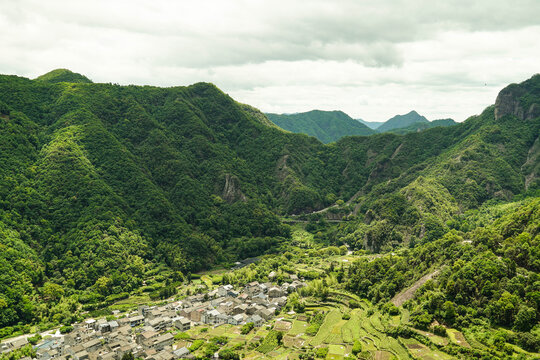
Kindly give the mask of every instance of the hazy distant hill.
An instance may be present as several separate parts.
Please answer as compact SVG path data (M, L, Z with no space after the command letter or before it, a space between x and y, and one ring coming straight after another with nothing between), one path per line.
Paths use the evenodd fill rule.
M362 123L372 129L376 129L383 124L385 123L383 122L366 121L362 119L355 119L358 121Z
M356 135L368 135L375 134L376 132L358 121L353 119L342 111L328 111L314 110L308 112L292 114L274 114L270 113L266 114L271 121L283 129L296 133L302 133L313 136L317 138L324 143L328 143L336 141L345 136Z
M423 116L419 114L414 110L404 115L397 115L391 118L385 122L380 126L377 129L378 132L386 132L394 129L406 127L415 123L428 123L429 121Z

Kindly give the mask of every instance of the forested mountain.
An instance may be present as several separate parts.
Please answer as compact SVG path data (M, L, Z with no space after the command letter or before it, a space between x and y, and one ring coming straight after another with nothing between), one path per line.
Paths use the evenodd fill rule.
M403 115L397 115L391 118L378 127L377 130L379 132L386 132L391 130L400 128L404 128L415 123L428 123L429 121L423 116L419 114L415 110Z
M275 114L267 113L266 115L273 123L286 130L296 133L302 133L316 137L324 143L334 142L345 136L360 135L370 135L376 133L372 129L358 121L353 119L342 111L328 111L314 110L308 112L292 114Z
M327 216L347 217L351 220L322 236L361 249L379 251L435 241L449 231L463 214L488 204L538 194L540 164L540 75L501 90L495 105L455 126L433 128L404 135L388 133L344 138L327 146L307 135L285 132L271 124L257 109L238 103L211 84L200 83L185 87L122 86L110 84L93 84L86 77L63 70L50 73L35 80L6 75L0 76L0 287L0 328L41 319L69 322L72 307L79 303L98 304L113 296L141 287L145 272L162 265L180 277L192 271L273 250L290 237L290 227L282 224L278 215L307 214L345 199L346 204L330 209ZM522 228L529 217L510 220ZM537 241L537 232L531 231L532 240ZM539 246L530 240L527 246Z

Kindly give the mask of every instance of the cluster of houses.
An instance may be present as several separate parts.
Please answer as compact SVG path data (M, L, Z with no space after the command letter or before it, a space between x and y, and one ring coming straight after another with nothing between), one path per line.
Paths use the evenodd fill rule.
M203 324L218 326L225 324L239 325L249 323L260 326L272 318L286 304L287 294L307 285L293 276L292 282L278 286L271 283L251 282L238 292L232 285L225 285L204 294L193 295L182 300L155 307L139 306L138 311L122 316L117 311L115 320L97 319L89 319L73 325L73 331L65 335L57 334L40 342L35 347L38 359L43 360L55 359L92 360L106 360L121 359L124 354L131 353L136 357L152 360L166 360L193 357L187 348L173 348L174 339L173 332L189 330L193 326ZM27 344L26 338L20 338L13 342L2 342L0 352L8 352Z

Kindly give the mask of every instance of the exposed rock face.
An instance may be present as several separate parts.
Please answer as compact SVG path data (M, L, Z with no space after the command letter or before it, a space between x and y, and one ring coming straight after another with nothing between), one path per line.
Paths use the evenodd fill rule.
M524 120L529 120L540 117L540 107L538 103L533 103L524 108L524 101L522 101L522 97L527 94L527 90L520 86L515 84L507 87L500 91L495 102L495 112L494 110L495 119L497 120L506 115L513 115L519 119Z
M228 202L234 202L239 200L246 201L246 197L240 189L240 183L237 177L230 174L225 174L225 183L224 188L222 194L222 198Z
M289 175L290 171L290 170L287 165L287 163L289 156L290 155L286 154L281 157L278 161L276 167L276 174L277 178L281 181L284 181L287 176Z

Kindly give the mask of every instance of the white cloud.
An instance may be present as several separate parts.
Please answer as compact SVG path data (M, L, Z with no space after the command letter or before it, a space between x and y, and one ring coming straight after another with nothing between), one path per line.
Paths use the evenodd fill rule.
M66 67L86 75L96 81L160 85L184 85L199 81L212 81L238 100L260 107L263 111L290 112L314 109L341 109L356 117L377 121L414 109L430 118L451 117L461 121L492 103L499 89L510 82L522 81L538 71L540 24L540 2L535 0L503 1L452 1L438 2L425 0L391 1L301 1L221 0L196 2L163 0L149 2L141 0L119 1L0 0L0 42L2 46L0 72L34 77L55 68Z

